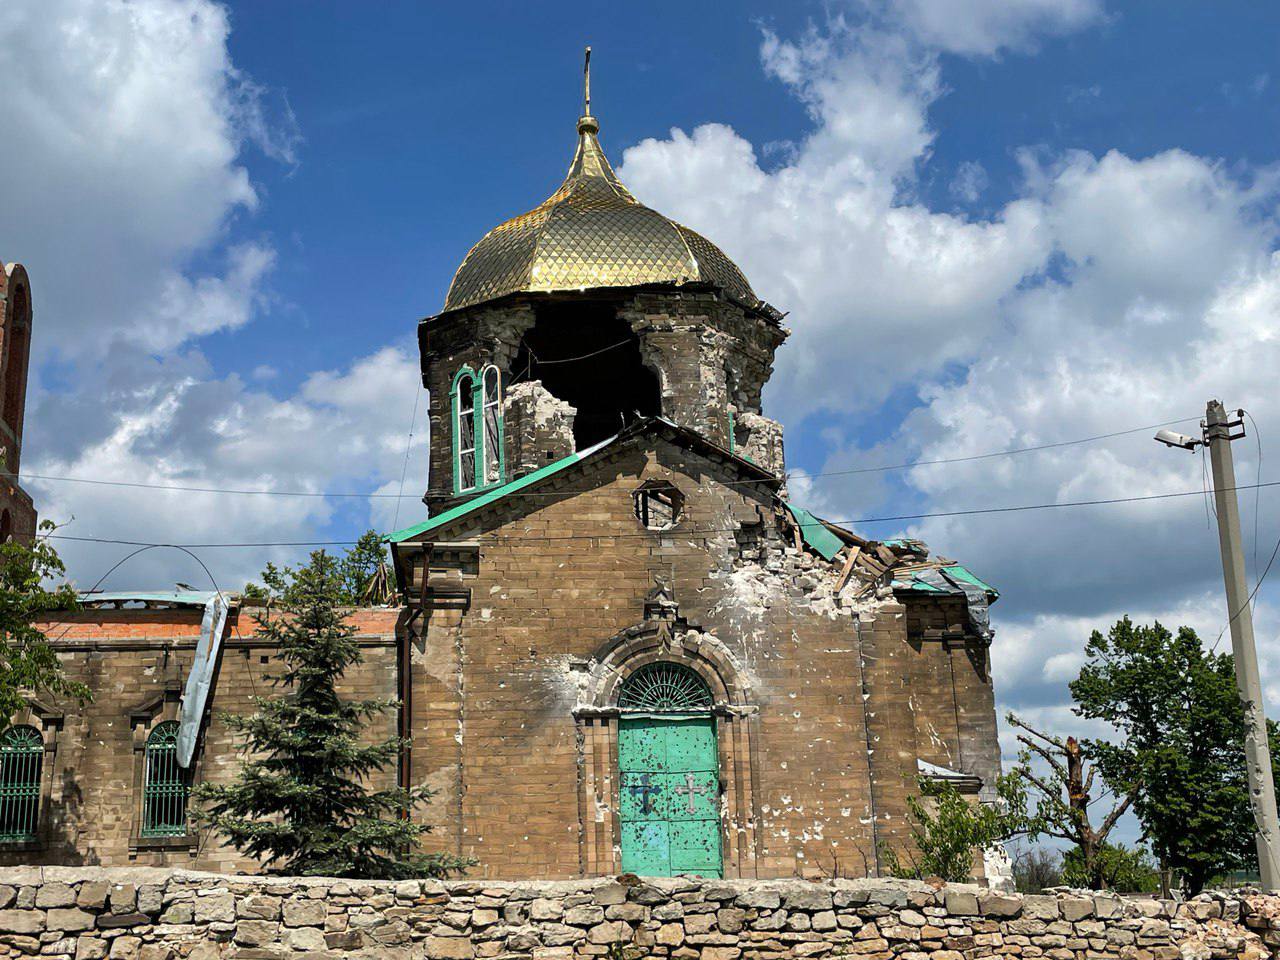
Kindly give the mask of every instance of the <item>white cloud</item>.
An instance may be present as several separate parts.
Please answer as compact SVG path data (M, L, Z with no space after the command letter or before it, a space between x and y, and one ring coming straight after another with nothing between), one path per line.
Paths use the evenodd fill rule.
M929 47L958 54L992 56L1004 49L1031 50L1043 36L1070 33L1100 20L1103 16L1103 4L1097 0L863 0L864 6L908 31Z
M283 91L265 89L237 68L228 54L228 11L209 0L17 0L0 17L0 71L6 79L0 122L7 136L0 157L0 233L6 258L23 261L33 277L36 351L24 449L24 473L156 484L307 491L387 489L400 474L417 368L407 348L384 348L339 370L314 373L290 396L215 373L197 348L200 338L241 327L261 314L276 256L270 238L232 242L234 220L254 213L260 200L242 159L249 146L286 165L298 164L300 139ZM336 515L347 529L394 512L393 501L256 497L30 481L42 515L67 523L64 535L166 542L315 540ZM206 582L198 564L172 551L148 551L114 573L107 586L131 587ZM268 559L298 556L300 549L210 550L199 551L223 586L238 586ZM130 548L61 540L75 580L87 587ZM411 459L412 492L426 474L421 444ZM265 364L252 373L256 385L273 378Z

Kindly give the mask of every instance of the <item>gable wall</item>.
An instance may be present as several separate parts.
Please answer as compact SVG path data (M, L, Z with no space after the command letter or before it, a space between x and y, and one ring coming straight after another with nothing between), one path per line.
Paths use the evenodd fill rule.
M612 801L612 759L583 771L579 738L601 732L575 724L573 711L588 662L607 639L642 620L644 599L658 575L671 578L682 617L725 644L756 707L754 754L736 760L753 768L757 823L736 823L755 845L747 859L762 877L845 870L862 876L875 857L870 835L869 777L857 631L851 616L815 612L806 602L804 584L759 570L732 575L733 528L765 509L741 489L716 482L716 467L677 447L659 441L653 454L635 450L570 473L571 496L556 497L518 519L487 521L469 610L434 609L414 657L415 781L426 780L448 797L432 811L440 819L451 809L460 818L439 833L458 852L478 858L483 875L566 877L588 871L586 834L597 829ZM688 496L682 528L658 535L642 530L632 512L631 490L650 477L672 479ZM579 809L579 777L600 785L599 793ZM440 539L466 540L483 530L439 530Z

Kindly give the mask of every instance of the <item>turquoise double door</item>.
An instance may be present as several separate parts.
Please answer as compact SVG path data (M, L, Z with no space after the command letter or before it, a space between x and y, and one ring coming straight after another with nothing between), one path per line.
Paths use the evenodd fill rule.
M722 875L721 832L717 741L712 716L669 717L646 716L620 719L618 740L622 870L642 876L674 876L682 873L716 878Z

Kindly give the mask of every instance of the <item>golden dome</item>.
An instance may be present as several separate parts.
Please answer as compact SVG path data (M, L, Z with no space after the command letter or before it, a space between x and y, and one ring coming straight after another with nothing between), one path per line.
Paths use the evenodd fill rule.
M454 276L445 301L445 311L466 307L517 292L551 292L655 284L709 283L721 288L727 295L751 307L769 309L755 295L741 271L720 249L696 232L639 203L618 180L597 139L598 122L588 113L578 121L579 144L566 178L558 190L537 207L492 229L472 248Z

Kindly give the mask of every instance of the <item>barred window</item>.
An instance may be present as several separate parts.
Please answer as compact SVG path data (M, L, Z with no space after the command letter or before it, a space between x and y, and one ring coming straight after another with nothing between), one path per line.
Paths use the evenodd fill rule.
M145 761L142 826L141 833L143 837L174 837L187 835L187 802L189 791L187 771L180 767L177 760L177 740L179 725L177 721L166 721L157 725L148 738L145 749Z
M7 730L0 739L0 841L33 841L37 834L44 742L39 731L28 725L18 725Z

